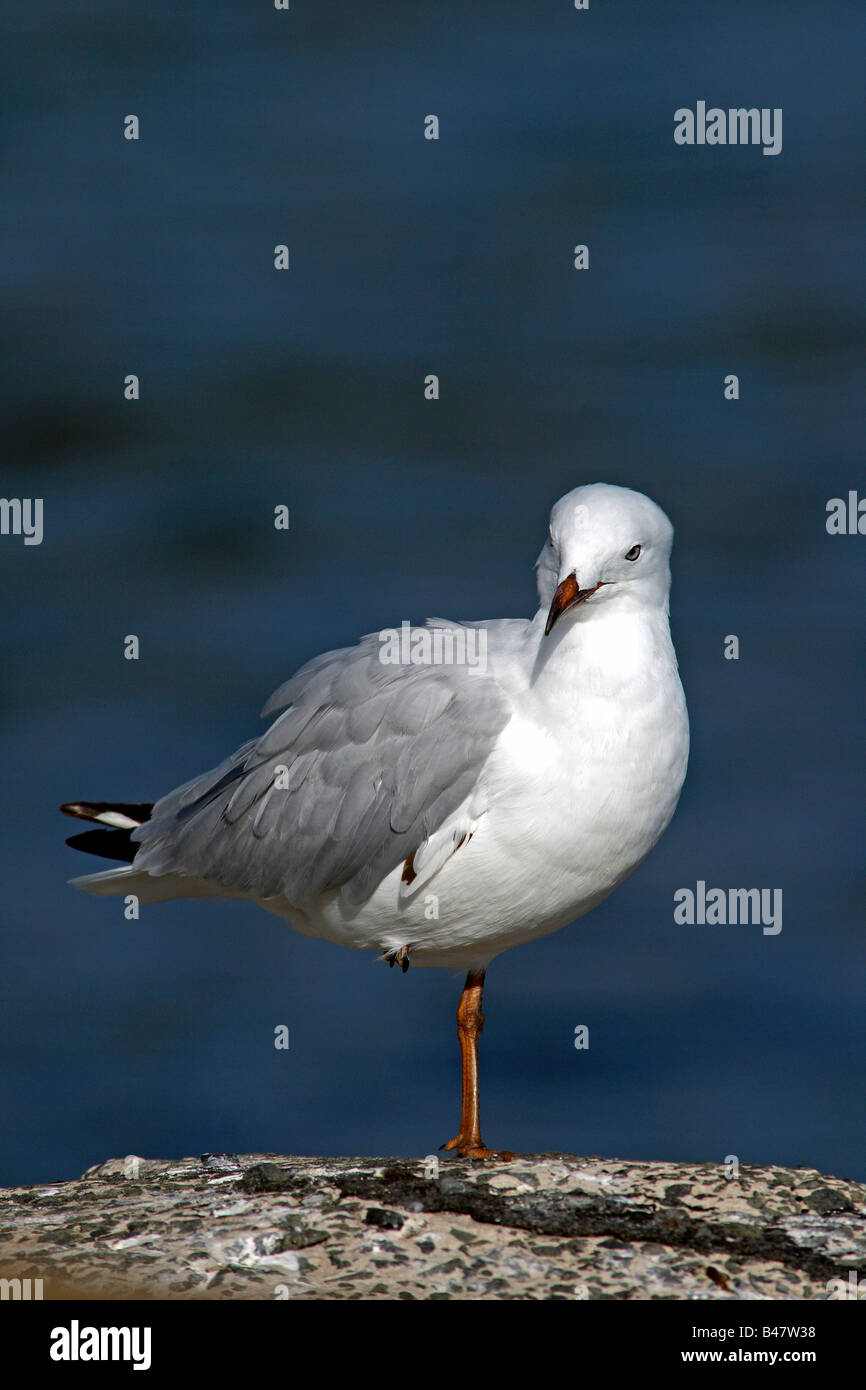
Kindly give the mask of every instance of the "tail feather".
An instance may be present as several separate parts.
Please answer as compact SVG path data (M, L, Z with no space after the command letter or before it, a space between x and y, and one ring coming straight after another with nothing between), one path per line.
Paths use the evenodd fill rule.
M141 847L132 838L132 830L150 820L153 801L67 801L60 809L68 816L95 821L100 830L85 830L66 841L68 845L100 858L121 860L117 867L70 880L73 887L103 898L134 894L140 903L164 902L171 898L246 898L246 893L228 891L201 878L190 878L182 873L151 874L145 869L136 869L132 862Z
M125 896L131 894L136 895L142 905L183 898L243 898L249 895L223 889L212 883L178 874L152 876L146 871L138 871L131 865L123 864L116 867L70 880L71 885L84 892L98 896Z
M129 863L133 862L139 846L131 840L131 832L149 819L154 803L88 802L71 802L61 805L61 811L72 817L94 822L104 828L90 830L68 838L66 843L74 849L108 859Z
M113 828L130 830L144 823L150 818L154 803L90 802L78 801L62 804L59 810L70 816L96 822Z
M73 879L70 884L82 891L99 896L134 895L144 904L180 898L244 898L245 893L227 891L212 883L180 874L152 875L145 870L136 870L132 863L140 846L131 840L132 831L150 819L153 803L89 802L72 802L63 804L60 809L67 815L96 823L100 828L85 831L68 839L67 843L76 849L105 858L121 861L117 867Z

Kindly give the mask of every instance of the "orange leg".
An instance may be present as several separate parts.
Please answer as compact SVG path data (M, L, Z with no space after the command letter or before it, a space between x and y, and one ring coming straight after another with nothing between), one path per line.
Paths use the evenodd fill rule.
M468 973L457 1011L458 1038L461 1050L462 1074L462 1099L460 1128L456 1137L442 1146L446 1150L455 1150L463 1157L475 1159L512 1158L514 1154L485 1148L480 1131L477 1042L483 1028L484 1018L481 1007L485 971L481 970Z

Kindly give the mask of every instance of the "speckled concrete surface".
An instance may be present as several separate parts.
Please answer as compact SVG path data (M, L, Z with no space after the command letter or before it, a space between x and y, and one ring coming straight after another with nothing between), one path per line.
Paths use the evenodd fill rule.
M0 1278L43 1279L44 1297L211 1299L828 1299L828 1281L866 1270L866 1187L804 1169L744 1167L731 1179L722 1166L627 1162L556 1154L520 1157L504 1163L443 1162L436 1177L422 1161L296 1158L271 1155L212 1155L175 1161L113 1160L89 1170L79 1181L0 1191Z

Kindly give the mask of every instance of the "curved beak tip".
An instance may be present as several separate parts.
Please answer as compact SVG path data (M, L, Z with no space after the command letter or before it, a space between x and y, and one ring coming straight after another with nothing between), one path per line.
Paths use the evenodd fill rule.
M560 616L569 609L583 603L602 586L603 580L591 588L581 589L575 573L571 572L558 586L554 594L545 627L545 636L549 635Z

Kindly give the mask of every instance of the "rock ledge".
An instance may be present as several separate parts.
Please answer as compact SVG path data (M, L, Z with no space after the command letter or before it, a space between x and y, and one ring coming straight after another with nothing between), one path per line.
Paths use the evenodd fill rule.
M443 1161L436 1176L431 1161L218 1155L167 1162L129 1157L102 1163L71 1183L0 1190L0 1278L43 1279L44 1297L195 1299L827 1299L852 1271L866 1270L866 1186L803 1169L745 1167L731 1180L722 1166L635 1162L546 1153L495 1164Z

